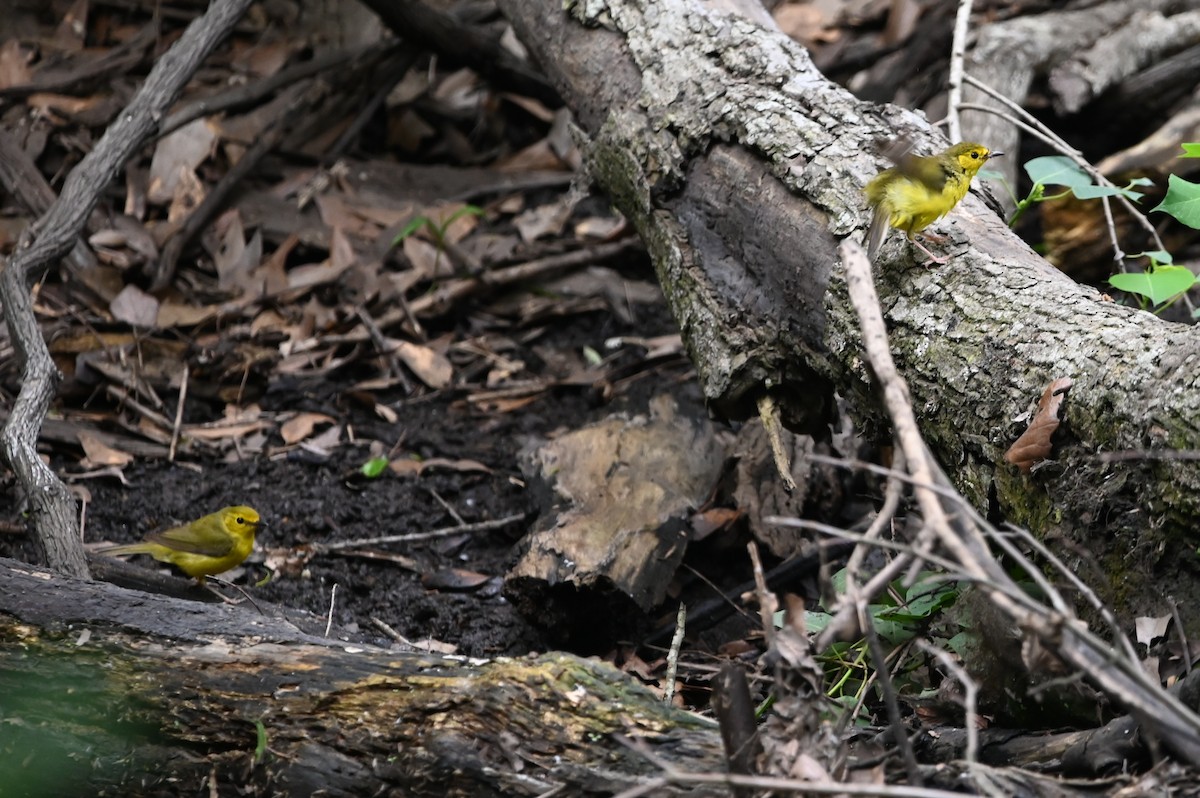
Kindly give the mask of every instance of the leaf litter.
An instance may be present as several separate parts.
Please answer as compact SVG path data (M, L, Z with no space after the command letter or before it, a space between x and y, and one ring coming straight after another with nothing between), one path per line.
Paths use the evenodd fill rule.
M528 438L603 417L611 402L666 373L688 374L680 347L648 360L641 339L673 334L639 246L605 204L571 190L578 159L558 113L513 92L494 114L495 92L468 69L446 72L382 39L337 52L319 43L320 32L289 28L284 38L261 37L282 20L252 18L192 81L156 139L128 164L90 219L82 255L37 286L36 305L63 381L41 445L68 483L88 478L85 541L123 541L225 504L253 503L271 519L247 568L256 578L277 569L261 596L324 615L333 583L348 587L334 612L339 625L375 636L366 619L376 617L410 638L443 638L469 654L517 653L545 646L496 590L524 524L398 554L411 568L396 573L360 558L312 556L314 543L399 534L531 513L516 455ZM7 248L46 205L87 142L99 136L145 72L178 25L147 13L80 1L83 39L62 40L50 26L39 36L0 41L0 92L9 100L0 153L37 176L29 188L3 196ZM5 330L0 345L4 417L19 378ZM588 365L582 351L626 338L601 366ZM372 456L384 456L389 467L367 480L360 468ZM394 607L372 603L381 582ZM19 518L12 476L3 483Z

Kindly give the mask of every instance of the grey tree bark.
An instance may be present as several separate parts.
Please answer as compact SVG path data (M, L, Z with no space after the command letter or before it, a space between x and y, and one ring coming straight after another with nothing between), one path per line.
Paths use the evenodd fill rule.
M819 74L804 50L738 2L588 0L563 7L548 0L499 0L521 38L577 114L590 173L645 240L711 406L732 417L745 417L764 392L772 395L795 427L820 427L835 391L846 397L865 428L886 435L835 250L839 237L862 234L869 221L861 186L883 166L872 141L909 133L929 152L944 147L923 119L899 108L863 103ZM942 248L956 256L944 267L915 266L901 236L893 235L875 267L895 353L912 389L924 435L958 487L977 506L1056 541L1062 557L1122 611L1162 613L1168 593L1185 609L1200 600L1192 527L1200 512L1200 465L1179 452L1200 448L1200 331L1110 301L1051 268L972 195L931 231L948 237ZM1053 461L1027 476L1004 462L1003 453L1024 429L1032 405L1052 379L1074 380ZM1200 631L1195 616L1186 619L1193 635Z

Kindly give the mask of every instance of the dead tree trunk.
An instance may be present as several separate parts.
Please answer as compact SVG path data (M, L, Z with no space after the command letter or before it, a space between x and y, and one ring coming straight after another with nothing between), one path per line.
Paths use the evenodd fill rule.
M486 662L388 651L305 634L287 619L260 615L250 606L208 605L51 575L0 559L0 683L4 722L0 724L0 763L5 795L197 795L207 786L209 795L448 796L542 795L559 788L565 795L613 794L659 770L637 747L686 770L724 770L718 733L689 714L663 706L654 695L607 665L566 655ZM728 789L695 787L656 793L679 795L724 795Z
M569 4L500 0L500 5L574 111L586 135L585 156L593 178L636 225L650 252L711 406L733 417L745 417L764 393L772 395L795 426L820 427L835 391L848 398L866 429L884 430L835 249L839 237L863 233L869 221L861 186L883 166L871 142L905 131L927 142L933 137L925 120L899 108L862 103L818 73L805 51L744 3L709 4L675 0L647 4L614 0ZM978 507L996 506L1007 519L1048 537L1069 539L1063 557L1128 611L1155 610L1168 592L1185 608L1200 601L1200 582L1192 578L1192 523L1200 513L1200 464L1172 457L1179 450L1200 448L1200 329L1165 323L1151 314L1118 305L1052 269L971 196L932 231L950 236L944 247L958 256L943 267L914 266L896 234L875 267L896 358L909 381L925 436L961 491ZM1003 461L1004 452L1025 428L1022 416L1053 379L1074 380L1054 462L1028 476ZM1116 451L1140 453L1114 462L1100 455Z

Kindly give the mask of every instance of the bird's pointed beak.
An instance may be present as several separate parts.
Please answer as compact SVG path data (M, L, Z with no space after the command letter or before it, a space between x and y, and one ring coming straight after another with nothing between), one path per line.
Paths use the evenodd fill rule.
M1004 152L1000 151L994 151L989 153L988 158L989 160L993 158L1004 156Z

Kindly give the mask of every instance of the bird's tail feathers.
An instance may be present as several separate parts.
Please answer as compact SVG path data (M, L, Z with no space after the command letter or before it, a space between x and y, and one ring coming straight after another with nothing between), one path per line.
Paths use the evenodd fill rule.
M110 556L115 555L148 554L152 552L151 544L143 542L138 543L119 545L99 550L99 553Z
M866 241L867 255L869 261L873 262L887 236L890 225L890 214L882 203L875 207Z

